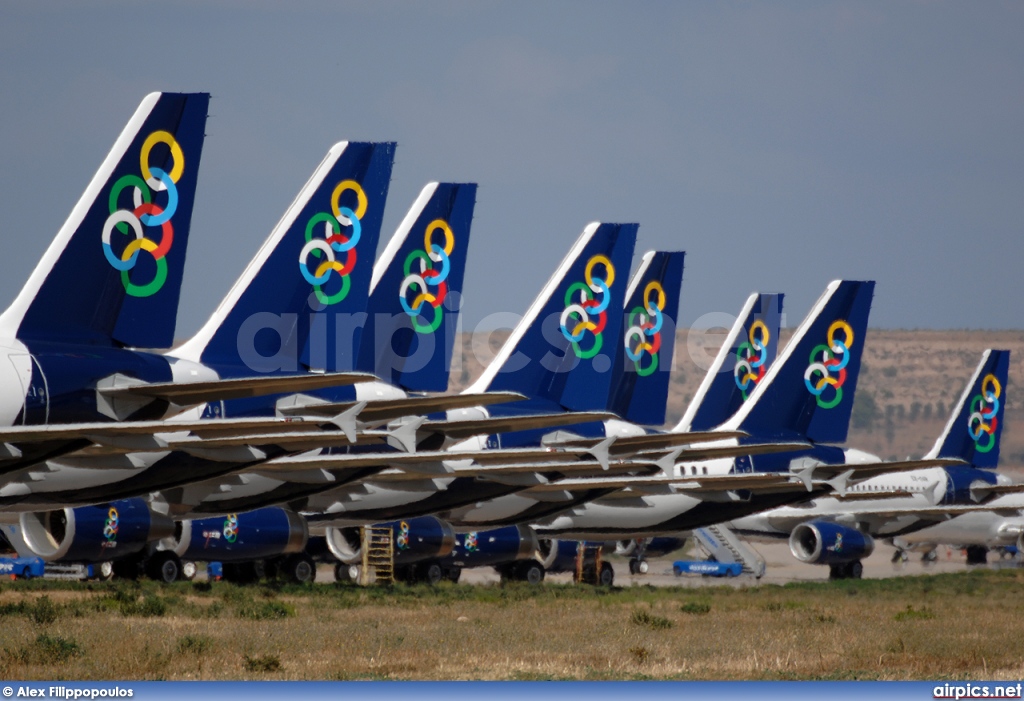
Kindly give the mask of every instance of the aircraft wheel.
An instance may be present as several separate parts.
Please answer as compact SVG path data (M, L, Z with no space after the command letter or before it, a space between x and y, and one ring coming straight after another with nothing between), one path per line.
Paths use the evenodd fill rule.
M443 570L440 564L436 562L430 562L422 565L420 574L422 580L431 585L437 585L443 578Z
M315 582L316 574L316 566L311 557L304 553L300 553L291 556L286 560L283 566L283 571L290 582L303 584Z
M598 583L601 586L611 587L614 583L614 570L611 564L607 562L602 562Z
M639 574L639 566L640 562L635 558L631 558L628 565L630 574L633 575Z
M543 567L539 562L531 561L524 564L520 569L519 575L522 580L527 582L532 585L539 585L544 579L545 575L545 571Z
M337 562L334 569L335 579L338 582L349 582L358 583L360 576L360 566L355 564L349 565L342 562Z
M847 565L847 577L853 579L861 579L863 575L863 566L861 561L853 561Z
M181 578L186 581L192 581L197 573L198 567L194 561L182 561Z
M648 561L644 560L640 560L638 564L638 570L639 574L647 574L649 570L649 565Z
M181 574L182 567L180 558L173 551L156 551L148 559L146 563L146 573L149 578L164 583L172 583L178 580Z
M99 564L95 570L97 576L100 581L108 581L115 575L114 564L110 561L104 561Z
M446 579L454 583L458 583L461 576L462 568L460 567L454 567L446 569L444 574Z

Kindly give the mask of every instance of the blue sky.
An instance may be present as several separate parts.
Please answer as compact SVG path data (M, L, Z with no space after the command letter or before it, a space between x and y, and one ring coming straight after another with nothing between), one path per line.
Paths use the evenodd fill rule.
M389 235L425 181L448 180L480 182L464 307L470 327L491 312L522 312L587 221L639 221L640 247L687 250L681 325L711 311L735 311L752 290L786 292L789 324L797 323L831 278L844 277L878 280L872 325L891 328L1022 328L1024 230L1024 5L1017 3L896 2L654 3L562 2L204 2L64 2L0 4L0 207L4 215L0 305L13 298L143 95L153 90L205 90L213 93L179 322L179 337L196 330L243 268L332 143L345 139L395 140L399 142L384 235Z

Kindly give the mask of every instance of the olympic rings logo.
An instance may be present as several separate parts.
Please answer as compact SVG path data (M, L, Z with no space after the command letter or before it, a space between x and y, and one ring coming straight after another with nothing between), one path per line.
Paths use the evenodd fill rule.
M405 277L400 286L399 297L403 310L411 318L415 331L423 334L432 333L438 329L443 318L441 306L445 299L448 291L447 281L451 266L449 257L455 245L454 235L448 223L442 219L436 219L426 226L423 250L413 250L405 260L403 269ZM433 242L433 237L439 231L444 237L443 245ZM433 319L425 323L421 316L425 318L424 312L433 309Z
M396 539L396 545L399 550L406 550L409 546L410 528L408 523L403 520L400 524L400 528L399 533Z
M302 275L313 287L316 298L322 305L329 306L346 299L351 287L350 276L357 262L356 247L361 237L361 223L368 206L368 199L360 184L352 180L344 180L337 184L331 196L331 212L321 212L314 214L306 224L305 233L305 243L299 255L299 268ZM340 206L341 195L347 191L354 192L357 200L356 209ZM322 290L331 278L333 272L340 277L340 289L329 295ZM324 238L314 237L314 229L322 224L324 228ZM352 227L348 235L342 234L342 227ZM309 259L311 255L315 260L311 263ZM346 260L341 262L341 253Z
M633 309L628 318L629 327L625 335L625 351L628 358L633 361L637 375L648 376L657 370L659 362L659 354L661 343L661 331L663 324L663 309L666 303L666 296L662 285L657 281L651 281L645 288L643 296L644 304ZM652 356L649 364L644 368L642 360L645 352Z
M757 319L752 325L749 332L748 339L737 347L734 374L736 385L740 389L744 402L748 399L749 395L766 374L767 346L770 339L770 333L764 322Z
M103 533L104 536L107 541L114 541L117 536L119 528L119 514L116 508L112 507L108 510L108 516L105 522Z
M591 359L600 352L603 342L602 334L607 322L607 312L611 299L610 288L614 282L615 270L610 260L604 255L595 255L588 262L585 269L585 282L577 282L571 285L566 292L564 301L565 308L560 317L560 326L562 334L571 342L577 357L584 359ZM581 343L589 331L594 337L590 349L583 350ZM604 277L596 277L593 270L599 265L604 268ZM597 322L591 319L592 314L597 316ZM600 301L596 298L600 294Z
M854 334L850 325L845 321L837 320L829 327L827 335L827 344L820 344L813 349L810 355L809 364L804 376L806 386L809 392L816 397L817 405L824 409L830 409L841 403L843 396L842 388L846 379L846 370L850 357L850 348L854 342ZM826 387L833 387L834 396L830 399L825 399ZM835 337L840 330L843 334L843 341Z
M468 552L475 552L479 549L477 532L470 532L465 535L464 540L464 549Z
M969 408L970 412L967 429L969 434L975 442L977 451L983 453L991 452L995 444L995 435L998 425L997 415L1000 408L1001 384L994 374L988 374L982 379L981 393L972 398ZM988 438L986 443L981 443L986 434Z
M237 540L239 527L237 514L228 514L223 525L223 533L224 537L229 543L233 543Z
M109 215L102 228L102 245L104 254L109 264L121 273L121 280L127 294L137 297L148 297L159 291L165 283L168 273L166 256L173 244L174 235L171 220L178 206L178 192L176 186L184 170L185 162L181 147L170 133L161 130L151 133L143 143L140 158L140 170L142 177L132 174L124 175L114 183L108 200ZM129 273L136 265L141 250L152 256L157 267L154 277L148 284L138 285L131 282ZM169 146L173 162L170 174L149 164L151 151L159 142ZM122 234L134 236L118 258L111 245L111 236L115 228ZM123 190L132 187L133 209L118 209L118 202ZM161 232L159 243L147 237L143 227L159 227ZM166 192L167 202L163 208L153 202L155 192Z

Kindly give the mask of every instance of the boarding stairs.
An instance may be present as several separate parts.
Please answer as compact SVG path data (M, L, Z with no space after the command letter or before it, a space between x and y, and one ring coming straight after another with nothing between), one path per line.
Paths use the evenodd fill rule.
M389 527L362 527L361 535L362 568L360 574L360 584L366 587L371 581L378 584L395 582L393 530ZM373 575L372 580L370 574L372 569Z
M766 570L766 564L764 558L749 545L744 542L724 524L718 524L696 529L692 533L700 547L713 559L722 563L736 563L741 564L743 573L752 575L756 578L762 577Z

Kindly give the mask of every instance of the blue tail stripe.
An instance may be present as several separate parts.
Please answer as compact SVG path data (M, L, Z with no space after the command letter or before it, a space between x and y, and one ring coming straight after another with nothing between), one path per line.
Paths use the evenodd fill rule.
M841 443L846 440L861 362L874 286L874 282L841 281L832 286L786 347L783 357L773 367L737 415L739 428L762 440L774 438L805 438L818 443Z
M684 268L685 252L656 252L636 274L631 294L624 307L624 336L617 345L611 384L611 398L607 409L630 422L642 425L657 426L664 425L671 372L674 366L674 352L680 293ZM650 283L657 283L664 294L665 306L657 311L661 325L650 318L648 329L642 328L640 315L650 313L636 309L647 309L648 301L643 298ZM640 343L659 346L656 353L645 350ZM633 345L627 357L627 344Z
M456 337L466 261L477 188L476 184L441 183L436 186L405 235L401 244L378 276L369 299L368 314L361 341L357 369L372 373L392 384L411 391L447 391L452 356ZM428 236L431 242L429 250L426 241Z
M164 348L172 346L209 99L208 93L183 94L164 93L148 97L118 141L126 140L125 150L91 200L78 203L87 207L80 222L67 239L23 316L16 333L19 338L93 344ZM147 114L144 106L155 97ZM131 242L135 252L124 253Z
M724 352L721 364L716 363L710 370L712 380L705 393L694 397L695 410L685 430L702 431L709 430L729 419L751 396L755 387L766 375L775 359L780 331L784 294L760 294L754 301L749 312L737 322L741 325L733 343ZM760 331L761 323L768 332L767 343L762 343L760 349L754 348L756 340L763 340ZM749 358L752 350L757 360Z
M984 355L969 385L952 411L949 421L933 452L937 458L960 458L977 468L994 469L998 466L1003 419L1008 396L1008 375L1010 356L1009 350L987 350Z
M346 144L334 163L321 173L319 182L306 185L313 190L292 205L283 235L276 229L267 245L272 247L258 268L242 274L250 278L234 302L214 328L200 355L202 362L216 366L223 376L273 372L294 372L309 369L342 371L353 370L365 311L372 270L396 146L392 143L350 143ZM328 278L322 284L311 284L304 271L316 279ZM362 214L355 220L347 214Z

